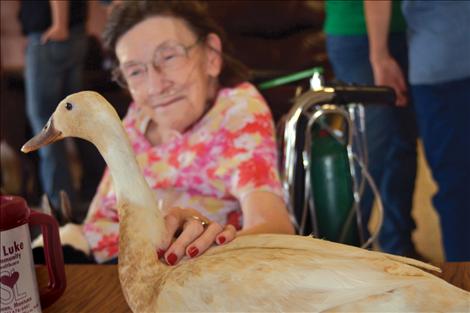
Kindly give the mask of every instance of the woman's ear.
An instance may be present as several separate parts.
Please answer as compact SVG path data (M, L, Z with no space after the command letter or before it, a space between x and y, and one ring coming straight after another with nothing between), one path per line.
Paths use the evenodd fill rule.
M209 33L206 38L206 60L207 72L209 76L214 77L218 77L222 69L223 60L222 59L222 45L220 37L214 33Z

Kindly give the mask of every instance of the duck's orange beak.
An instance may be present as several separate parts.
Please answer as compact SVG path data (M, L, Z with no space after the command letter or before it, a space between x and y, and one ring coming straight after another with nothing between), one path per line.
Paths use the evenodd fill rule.
M48 122L44 127L41 132L32 138L22 146L21 151L25 153L31 152L36 150L43 146L54 142L58 140L62 139L62 133L54 128L53 118L51 117Z

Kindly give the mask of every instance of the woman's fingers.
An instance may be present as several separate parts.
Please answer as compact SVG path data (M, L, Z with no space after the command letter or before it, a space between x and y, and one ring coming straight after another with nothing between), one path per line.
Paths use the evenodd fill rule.
M201 254L207 250L214 242L219 245L227 243L233 240L236 235L236 230L234 226L230 225L223 227L219 224L214 222L208 223L206 219L198 215L194 210L178 208L175 207L169 210L165 217L165 222L167 229L167 235L163 244L157 250L158 258L164 258L169 265L174 265L186 255L192 258Z
M177 263L184 255L187 247L204 232L204 228L200 221L194 219L190 219L184 224L183 229L181 233L175 240L168 249L165 254L165 258L168 264L173 265Z
M165 253L171 244L172 239L176 236L175 235L180 228L182 223L181 220L182 219L181 215L178 210L170 210L165 216L165 223L167 231L167 234L161 246L157 248L157 252L158 258L162 258L165 254Z
M199 255L208 249L214 242L217 236L223 231L223 227L219 224L214 222L210 223L203 233L186 248L186 254L191 258L195 257Z
M229 224L223 228L223 229L216 237L216 243L219 245L225 244L233 240L236 236L236 229L233 225Z

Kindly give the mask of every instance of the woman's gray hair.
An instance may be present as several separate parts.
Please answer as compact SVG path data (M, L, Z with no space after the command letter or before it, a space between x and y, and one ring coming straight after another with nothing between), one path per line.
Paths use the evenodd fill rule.
M105 48L109 51L114 67L119 66L115 51L117 41L134 26L147 18L157 16L166 16L178 18L184 20L187 24L190 30L199 38L206 38L208 34L213 33L217 34L221 40L223 49L222 58L223 62L222 69L219 79L219 83L223 86L228 87L232 87L242 82L250 79L250 73L247 67L230 55L231 47L228 42L225 33L209 14L206 5L197 1L166 1L151 0L147 1L127 1L116 4L109 17L102 36Z

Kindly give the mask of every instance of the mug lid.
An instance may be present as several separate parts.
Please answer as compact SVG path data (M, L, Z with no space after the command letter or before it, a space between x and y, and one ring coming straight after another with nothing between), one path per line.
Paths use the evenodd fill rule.
M30 211L25 200L18 196L4 195L0 195L0 231L8 230L22 225L27 223L29 217Z

